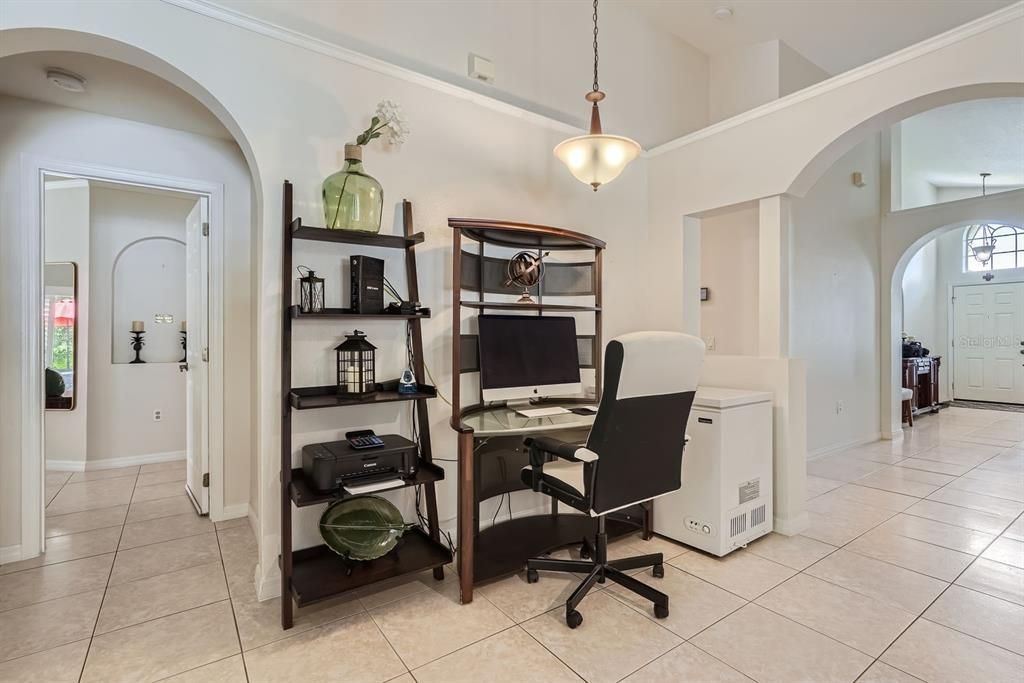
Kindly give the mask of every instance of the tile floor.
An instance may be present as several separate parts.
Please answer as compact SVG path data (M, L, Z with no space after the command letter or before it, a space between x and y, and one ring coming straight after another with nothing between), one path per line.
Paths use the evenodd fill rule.
M43 558L0 567L0 681L251 681L552 682L777 681L790 683L951 681L1024 682L1024 414L952 408L919 419L902 443L877 442L812 461L808 466L809 529L797 537L770 535L720 560L660 539L646 543L634 537L614 544L612 555L664 551L666 577L649 580L671 595L672 611L668 619L655 620L649 605L613 585L600 588L583 602L584 625L572 632L564 624L561 605L576 582L572 577L544 574L538 584L528 585L521 574L479 588L472 605L458 606L456 583L420 575L300 611L294 630L281 632L277 601L257 602L252 584L257 544L246 520L215 524L195 516L181 492L183 469L179 463L76 474L48 474L47 553Z

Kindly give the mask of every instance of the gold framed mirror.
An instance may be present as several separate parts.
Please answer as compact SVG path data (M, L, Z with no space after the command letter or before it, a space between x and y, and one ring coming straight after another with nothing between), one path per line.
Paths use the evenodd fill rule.
M44 264L43 337L44 384L47 410L74 410L76 404L78 329L78 280L77 265L72 262L50 262Z

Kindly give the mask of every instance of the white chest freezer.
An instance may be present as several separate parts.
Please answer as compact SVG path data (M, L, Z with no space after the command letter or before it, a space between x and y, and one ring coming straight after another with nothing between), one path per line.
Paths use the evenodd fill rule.
M687 432L691 438L683 457L682 487L677 491L654 500L654 532L718 556L722 556L770 532L773 524L772 493L773 467L772 424L772 393L762 391L699 387L688 419Z

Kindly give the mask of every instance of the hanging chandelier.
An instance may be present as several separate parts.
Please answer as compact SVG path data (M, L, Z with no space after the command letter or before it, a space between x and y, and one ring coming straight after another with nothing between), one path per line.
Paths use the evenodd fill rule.
M968 228L967 235L967 243L975 260L985 266L992 257L996 244L994 229L991 225L982 223ZM986 182L991 173L980 173L982 184L983 197L986 196Z
M594 55L593 86L592 91L586 94L585 99L592 104L590 130L588 135L578 136L564 140L554 148L554 155L566 165L575 178L584 183L592 186L595 192L602 185L614 180L630 162L640 154L641 148L639 144L630 138L603 134L598 104L607 95L599 89L598 74L598 0L593 1L593 45Z

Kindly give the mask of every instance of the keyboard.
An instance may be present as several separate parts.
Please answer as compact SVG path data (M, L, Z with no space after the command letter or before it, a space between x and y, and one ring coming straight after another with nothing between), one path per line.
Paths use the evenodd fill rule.
M567 414L571 412L564 407L547 407L543 408L528 409L514 410L519 415L529 418L536 418Z

